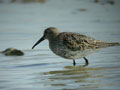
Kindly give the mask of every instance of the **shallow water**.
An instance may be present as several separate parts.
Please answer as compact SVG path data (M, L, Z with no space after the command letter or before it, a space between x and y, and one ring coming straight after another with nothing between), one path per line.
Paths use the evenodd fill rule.
M26 55L25 56L13 57L12 56L6 57L3 55L1 55L0 64L0 88L4 90L27 90L25 89L36 90L42 89L47 90L54 90L58 89L69 90L77 90L81 89L92 90L101 89L99 90L110 89L119 89L120 87L119 85L120 81L120 57L119 55L120 51L119 47L115 47L107 48L89 56L88 57L90 64L87 66L83 66L84 64L84 59L76 60L77 64L78 65L74 66L72 65L72 61L64 59L54 55L48 50L44 49L40 50L24 50L24 51Z
M56 55L51 52L48 46L48 42L46 40L40 44L33 50L31 48L36 41L41 37L44 29L48 27L53 26L57 27L61 31L71 31L81 33L95 38L101 40L112 42L120 42L120 16L118 8L120 3L118 3L114 6L106 5L95 4L91 2L86 0L59 0L59 2L56 0L51 0L44 4L32 3L26 4L16 3L12 4L4 3L0 4L0 45L0 49L1 51L7 48L12 47L23 50L25 54L24 56L5 56L2 54L0 54L0 90L58 90L78 90L82 89L89 90L111 90L120 89L120 46L111 47L99 50L100 51L87 56L90 64L88 66L84 66L84 60L80 59L76 60L77 64L76 66L73 66L71 60L67 60ZM88 11L82 12L77 9L84 8L88 9Z

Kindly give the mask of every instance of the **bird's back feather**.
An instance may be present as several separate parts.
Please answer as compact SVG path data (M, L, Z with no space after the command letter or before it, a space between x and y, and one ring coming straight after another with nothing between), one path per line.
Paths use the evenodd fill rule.
M69 49L73 51L83 50L90 49L95 49L111 46L120 45L119 43L108 43L103 41L97 40L95 40L95 39L81 34L69 32L70 33L66 32L68 33L65 32L61 33L60 33L58 37L60 41L61 39L63 41L63 45L64 45Z

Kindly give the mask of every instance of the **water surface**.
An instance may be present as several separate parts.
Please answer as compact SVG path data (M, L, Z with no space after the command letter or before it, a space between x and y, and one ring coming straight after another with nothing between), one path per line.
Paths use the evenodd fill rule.
M48 46L48 41L45 41L40 44L33 50L31 48L34 44L42 35L45 28L53 26L58 28L61 31L78 32L95 38L99 40L107 41L112 42L120 42L120 16L119 9L120 4L119 0L115 1L119 2L112 6L113 5L105 4L107 5L96 4L89 0L50 0L43 4L35 3L30 3L26 4L20 3L1 3L0 6L0 49L1 51L7 48L12 47L19 49L24 51L25 55L23 56L5 56L2 54L0 54L0 90L59 90L78 90L82 89L89 90L111 90L120 89L120 47L118 46L101 49L100 51L87 56L90 64L85 67L84 64L84 59L80 59L76 60L77 64L76 66L73 66L71 60L67 60L56 55L51 52ZM85 8L87 11L80 11L81 8Z

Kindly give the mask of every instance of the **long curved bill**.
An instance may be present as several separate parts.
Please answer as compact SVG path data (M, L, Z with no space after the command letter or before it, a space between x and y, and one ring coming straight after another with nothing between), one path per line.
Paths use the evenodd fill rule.
M34 49L34 47L44 40L44 36L33 45L32 49Z

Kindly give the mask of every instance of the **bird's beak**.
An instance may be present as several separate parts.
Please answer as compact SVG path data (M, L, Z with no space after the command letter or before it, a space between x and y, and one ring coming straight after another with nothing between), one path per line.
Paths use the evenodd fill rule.
M34 49L34 47L44 40L44 36L39 39L41 40L39 40L33 45L32 49Z

